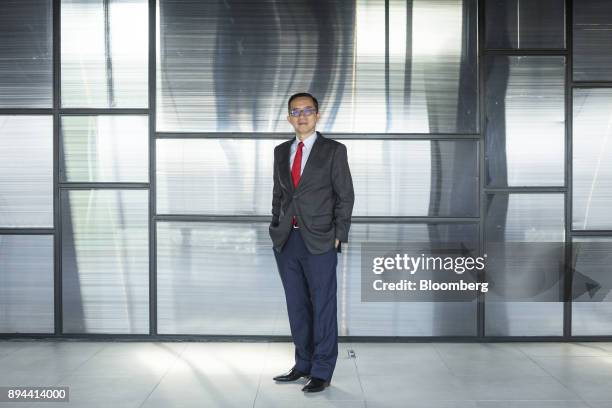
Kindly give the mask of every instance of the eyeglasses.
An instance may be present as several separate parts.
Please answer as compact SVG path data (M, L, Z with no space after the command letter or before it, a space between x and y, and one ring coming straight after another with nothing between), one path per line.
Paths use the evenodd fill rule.
M305 116L310 116L315 113L316 113L316 109L312 107L307 107L303 109L296 109L298 108L292 109L289 113L290 115L294 117L299 117L303 112Z

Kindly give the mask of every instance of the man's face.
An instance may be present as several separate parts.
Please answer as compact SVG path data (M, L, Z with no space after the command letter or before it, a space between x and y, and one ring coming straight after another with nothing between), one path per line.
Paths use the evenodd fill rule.
M300 111L298 118L289 114L288 119L289 123L294 127L295 131L298 136L307 136L315 131L316 124L319 119L319 112L313 113L309 116L306 116L305 112L302 112L303 109L309 108L313 110L315 109L314 101L309 97L298 97L291 101L290 108L291 112L296 109Z

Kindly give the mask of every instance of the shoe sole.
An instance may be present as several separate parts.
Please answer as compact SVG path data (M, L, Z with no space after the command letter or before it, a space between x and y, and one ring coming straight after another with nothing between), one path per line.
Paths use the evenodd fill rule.
M281 380L273 378L273 382L274 381L278 383L285 383L294 382L299 380L303 378L307 378L306 379L310 378L310 376L303 376L293 380Z

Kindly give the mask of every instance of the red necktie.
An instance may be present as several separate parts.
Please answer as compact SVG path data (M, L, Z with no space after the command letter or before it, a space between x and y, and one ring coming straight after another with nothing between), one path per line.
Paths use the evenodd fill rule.
M297 188L300 179L301 171L301 162L302 156L303 142L299 142L297 150L294 159L292 167L292 177L294 185ZM292 225L297 225L297 220L295 216L293 216L292 221Z

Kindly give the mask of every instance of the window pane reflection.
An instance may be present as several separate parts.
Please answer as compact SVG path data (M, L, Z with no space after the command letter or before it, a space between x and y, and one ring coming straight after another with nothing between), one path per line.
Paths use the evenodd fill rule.
M284 132L291 129L286 121L286 102L289 95L299 90L308 90L320 98L322 115L319 129L324 132L476 133L477 64L475 25L476 9L474 0L415 0L408 3L396 0L390 2L389 74L385 73L385 0L344 0L332 2L321 0L254 2L230 0L223 3L161 0L158 57L157 131L232 132Z
M96 190L63 190L61 195L62 209L62 265L63 327L65 333L109 333L146 334L149 330L149 275L148 190L116 190L100 189Z
M543 193L498 193L487 195L486 226L485 234L486 238L485 251L488 255L487 268L487 280L494 289L486 295L485 335L496 336L514 336L561 335L563 331L563 304L562 299L564 264L564 195Z
M564 186L565 138L564 70L565 62L563 57L519 56L491 56L487 58L486 97L486 129L485 127L487 185L494 187L519 186Z
M612 30L610 30L610 22L612 18L612 2L605 0L581 0L573 2L573 76L575 81L612 81Z
M574 89L573 116L573 229L612 229L612 216L610 212L612 205L612 129L610 125L612 118L612 89Z
M486 44L488 48L513 49L520 48L524 49L531 48L565 48L565 7L564 0L486 0Z
M70 182L148 182L148 116L105 116L63 116L61 120L61 136L64 161L63 179Z
M347 147L356 198L353 216L400 216L478 216L478 145L476 141L462 140L421 141L415 140L341 140ZM269 215L271 210L273 148L283 140L210 139L162 139L157 141L157 211L161 214L248 214Z
M52 104L52 10L51 0L21 0L7 1L0 1L0 108L50 108Z
M61 0L61 49L62 107L119 108L146 108L148 103L148 2L144 0L121 1L117 0Z
M0 333L54 333L54 248L52 235L0 235Z
M53 227L53 134L52 117L47 115L25 116L21 115L15 116L0 115L0 227Z
M572 314L572 335L612 335L612 271L609 267L612 263L612 237L573 238L573 247Z
M268 223L170 222L157 222L158 305L159 333L289 335L289 329L283 289L277 270L268 233ZM472 250L477 247L478 229L476 224L354 224L351 228L350 242L339 256L337 272L338 290L338 326L340 335L404 336L461 335L476 335L476 302L361 302L360 281L361 243L371 241L456 243Z

